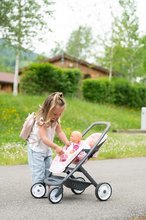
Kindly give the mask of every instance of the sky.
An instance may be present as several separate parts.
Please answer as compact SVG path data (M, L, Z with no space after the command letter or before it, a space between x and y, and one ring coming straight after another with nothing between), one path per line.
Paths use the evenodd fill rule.
M110 32L112 20L111 13L111 9L115 16L119 15L121 11L117 0L54 0L55 4L51 7L54 12L53 15L54 18L49 20L49 25L52 31L47 33L44 38L44 44L37 41L35 43L36 47L35 51L45 55L49 55L51 48L55 47L56 43L54 42L59 42L63 45L65 45L72 31L76 29L80 25L87 25L92 27L95 34L99 34L104 37L105 33ZM139 30L142 35L146 34L146 17L145 13L146 5L146 0L135 0L137 7L136 13L138 17L139 21Z

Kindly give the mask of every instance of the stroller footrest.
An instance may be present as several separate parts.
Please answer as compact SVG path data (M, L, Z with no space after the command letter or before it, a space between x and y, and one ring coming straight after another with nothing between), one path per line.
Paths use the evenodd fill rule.
M52 186L56 186L61 185L63 181L61 181L65 178L64 177L58 176L53 176L49 177L44 180L45 184Z

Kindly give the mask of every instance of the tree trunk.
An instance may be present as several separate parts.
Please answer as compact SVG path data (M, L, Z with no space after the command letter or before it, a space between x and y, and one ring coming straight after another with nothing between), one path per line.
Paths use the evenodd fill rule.
M110 55L110 62L109 75L109 80L110 82L112 78L113 66L113 30L114 32L113 27L113 22L112 25L112 29L111 38L111 42Z
M13 95L16 96L18 95L18 82L19 68L19 51L17 51L16 54L15 71L14 77L13 88Z

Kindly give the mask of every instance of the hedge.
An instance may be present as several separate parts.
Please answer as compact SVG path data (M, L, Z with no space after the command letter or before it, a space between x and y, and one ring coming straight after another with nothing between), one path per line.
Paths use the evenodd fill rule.
M64 69L57 67L53 66L52 64L46 63L33 63L23 70L22 73L20 84L20 89L21 93L29 94L34 95L40 95L43 93L48 93L56 91L60 91L64 93L64 95L75 95L78 91L81 78L82 75L79 69Z
M138 108L145 106L146 106L146 87L142 84L132 84L123 79L119 79L111 81L107 79L96 79L98 80L92 79L85 79L83 82L82 90L84 98L89 101L101 103L108 103L115 104L121 106L133 107Z

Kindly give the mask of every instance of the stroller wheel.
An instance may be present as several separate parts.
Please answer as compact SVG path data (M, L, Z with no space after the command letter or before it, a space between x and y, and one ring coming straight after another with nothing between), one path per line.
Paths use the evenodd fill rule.
M105 201L109 199L111 197L112 193L112 188L110 184L108 183L101 183L99 184L98 184L95 190L95 194L97 198L101 201Z
M33 185L32 186L30 190L31 194L34 198L41 198L45 195L46 191L46 189L45 184L41 183L36 183Z
M60 202L62 200L63 196L63 188L61 187L57 187L53 188L50 192L48 196L49 201L54 204L56 204Z
M85 190L85 189L80 190L71 188L71 190L74 194L78 195L82 194ZM82 177L76 177L78 178L74 178L81 181L85 181L86 180ZM78 184L80 184L79 182Z

